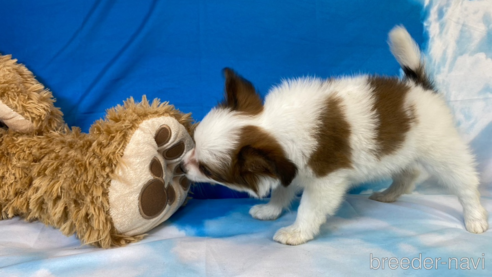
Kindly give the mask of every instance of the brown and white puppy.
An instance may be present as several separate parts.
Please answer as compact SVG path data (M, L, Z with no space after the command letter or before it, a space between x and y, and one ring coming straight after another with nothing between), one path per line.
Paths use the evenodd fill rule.
M270 203L253 206L250 213L253 217L264 220L275 220L289 204L297 191L302 189L303 193L295 224L278 230L273 239L285 244L298 245L314 238L327 216L335 213L349 187L353 184L392 176L394 182L386 191L372 194L371 199L384 202L393 202L402 194L412 190L418 173L416 166L421 165L436 176L457 195L464 208L464 219L467 230L474 233L482 233L488 229L487 213L481 204L478 189L479 181L474 166L474 159L455 128L452 116L442 97L436 93L426 76L418 47L403 27L395 27L389 34L390 49L407 75L403 79L369 76L360 76L326 80L303 78L285 81L271 90L263 103L252 84L230 70L225 68L226 84L226 97L224 102L212 110L197 127L194 135L196 147L186 154L182 167L192 181L217 183L239 191L245 191L256 197L264 197L272 190Z

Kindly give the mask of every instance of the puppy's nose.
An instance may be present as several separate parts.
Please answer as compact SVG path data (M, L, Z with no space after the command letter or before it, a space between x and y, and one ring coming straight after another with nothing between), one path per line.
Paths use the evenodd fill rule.
M179 163L179 167L181 171L185 174L187 173L185 165L183 161Z

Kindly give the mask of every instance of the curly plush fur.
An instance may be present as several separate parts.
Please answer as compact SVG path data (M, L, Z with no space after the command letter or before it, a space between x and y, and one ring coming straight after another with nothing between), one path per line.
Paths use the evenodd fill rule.
M24 134L11 129L0 129L0 219L7 219L18 215L30 221L37 220L60 229L67 236L75 233L82 242L106 248L116 246L121 246L140 240L144 235L124 235L116 229L113 222L108 194L111 181L120 177L115 173L117 167L123 163L122 158L126 147L135 131L143 121L158 117L172 117L185 127L187 132L192 132L191 116L183 114L167 103L160 103L157 99L150 105L145 97L139 105L132 99L127 100L123 105L110 109L105 119L96 121L87 135L76 128L70 129L64 124L61 111L54 107L51 93L35 80L32 74L23 66L17 63L8 56L0 56L0 101L25 118L31 121L34 127L29 134Z
M36 80L31 72L24 66L17 63L17 60L11 58L11 55L0 56L0 101L31 122L37 134L41 134L48 131L62 131L66 129L63 118L63 114L59 109L54 107L54 101L52 93Z

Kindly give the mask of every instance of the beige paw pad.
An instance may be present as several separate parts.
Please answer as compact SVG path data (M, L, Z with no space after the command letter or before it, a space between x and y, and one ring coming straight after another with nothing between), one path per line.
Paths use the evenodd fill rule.
M164 182L159 179L153 179L146 184L141 191L139 199L139 204L142 217L147 219L151 219L159 215L165 208L167 204L168 200L167 193Z
M159 117L146 120L139 125L125 149L121 163L116 170L118 177L113 179L109 190L110 207L110 213L116 228L119 232L128 235L135 235L144 233L168 219L185 201L190 185L179 165L185 153L194 147L193 141L184 127L171 117Z
M185 145L184 142L180 141L168 149L163 150L162 153L162 154L165 159L172 160L176 159L180 157L184 154L185 149Z
M158 147L160 147L168 143L171 138L171 131L169 127L170 126L164 125L160 127L155 136L155 140L157 144Z
M174 175L184 175L184 171L182 169L179 165L177 165L175 166L173 171Z
M183 190L187 191L188 190L190 186L190 181L184 176L179 179L179 183L183 189Z
M157 178L162 178L163 176L163 167L158 158L156 157L154 157L150 165L150 171L153 176Z
M167 198L169 206L170 205L172 205L176 199L176 193L173 186L169 185L168 185L166 189Z

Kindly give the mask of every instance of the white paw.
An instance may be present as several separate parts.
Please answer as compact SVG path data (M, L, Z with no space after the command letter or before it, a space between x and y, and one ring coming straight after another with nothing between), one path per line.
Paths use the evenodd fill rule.
M391 194L386 194L384 190L383 192L375 192L368 198L370 199L381 202L387 203L391 203L396 201L398 197L394 197L396 196Z
M474 219L472 220L466 220L465 224L468 231L472 233L479 234L485 232L487 229L488 231L488 224L487 219Z
M249 212L252 217L261 220L274 220L278 218L282 211L282 208L267 204L259 204L252 207Z
M290 245L299 245L304 243L314 238L314 236L313 232L310 232L303 230L297 226L293 225L287 227L285 227L278 230L274 236L274 240L280 243Z

